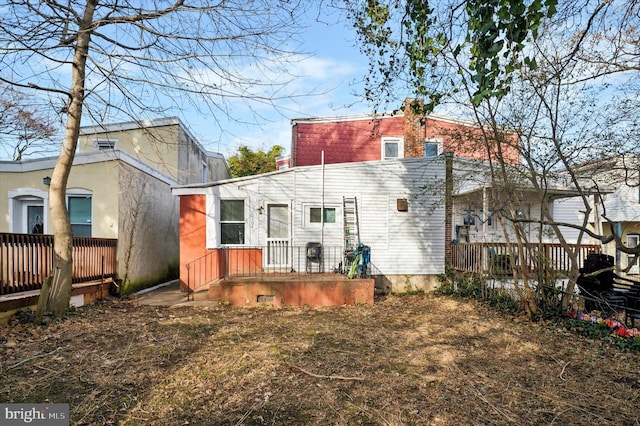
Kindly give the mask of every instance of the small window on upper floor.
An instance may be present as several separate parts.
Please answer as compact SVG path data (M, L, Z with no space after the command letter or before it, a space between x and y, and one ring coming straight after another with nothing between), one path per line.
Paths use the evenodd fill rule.
M117 140L113 139L96 139L95 142L96 150L100 151L101 150L110 150L115 149L115 147Z
M202 168L201 172L202 176L201 175L202 181L202 183L206 183L208 180L208 167L207 165L203 160L202 164Z
M425 157L432 157L437 156L441 154L443 150L443 140L440 138L425 138L424 149Z
M382 160L392 159L403 158L404 154L403 139L395 137L383 137L381 149L382 153Z

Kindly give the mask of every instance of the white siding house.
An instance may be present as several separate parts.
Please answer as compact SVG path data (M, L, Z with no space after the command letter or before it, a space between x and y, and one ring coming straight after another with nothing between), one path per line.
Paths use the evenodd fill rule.
M309 243L320 243L332 256L326 255L325 272L337 269L345 246L344 198L353 198L357 200L359 240L371 248L372 273L385 278L385 285L393 291L402 291L433 288L437 283L436 276L445 272L445 215L444 190L445 160L443 156L434 157L299 167L261 175L202 184L176 186L172 192L182 198L193 196L206 196L206 236L205 247L187 247L201 242L186 243L191 236L181 234L181 249L195 253L227 247L265 247L263 264L277 266L288 260L276 257L277 247L290 247L289 253L296 253L295 249L304 247ZM243 211L234 218L229 213L234 207ZM180 259L182 264L191 259Z

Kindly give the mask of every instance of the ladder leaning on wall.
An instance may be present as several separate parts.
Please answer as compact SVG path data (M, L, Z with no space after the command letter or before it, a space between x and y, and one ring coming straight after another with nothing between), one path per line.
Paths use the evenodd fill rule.
M357 197L343 197L343 213L344 229L343 233L344 237L344 246L345 250L353 250L359 245L360 241L359 223L358 216Z

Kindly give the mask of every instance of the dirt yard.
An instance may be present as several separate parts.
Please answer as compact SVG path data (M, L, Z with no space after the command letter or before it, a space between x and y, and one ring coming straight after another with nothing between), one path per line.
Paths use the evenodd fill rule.
M167 307L140 306L130 300L110 300L80 309L64 320L39 327L15 322L0 329L0 402L69 402L72 424L76 425L415 425L549 425L640 425L640 355L611 348L569 333L560 327L503 317L474 303L443 297L415 295L388 297L371 306L306 309L295 308Z

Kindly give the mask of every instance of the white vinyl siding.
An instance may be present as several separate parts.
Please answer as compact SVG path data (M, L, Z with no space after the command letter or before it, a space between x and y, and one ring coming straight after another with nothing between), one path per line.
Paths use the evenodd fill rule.
M319 166L299 167L280 172L213 185L207 189L207 242L208 248L220 247L219 224L221 217L218 204L220 199L239 199L245 196L245 246L265 247L267 243L267 214L260 213L260 206L288 205L291 216L291 246L300 249L310 242L322 242L324 246L341 254L344 247L343 222L343 197L357 198L361 242L371 247L371 261L380 273L390 275L436 275L444 272L444 207L442 191L424 189L426 185L436 187L441 184L444 174L444 160L441 156L430 159L418 158L389 161L331 164L323 168ZM310 208L320 209L323 204L332 223L326 223L324 227L309 221ZM408 199L409 211L397 211L397 199ZM329 271L337 265L325 265Z

